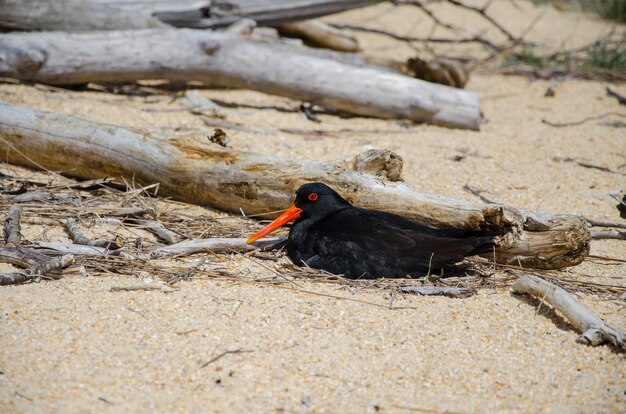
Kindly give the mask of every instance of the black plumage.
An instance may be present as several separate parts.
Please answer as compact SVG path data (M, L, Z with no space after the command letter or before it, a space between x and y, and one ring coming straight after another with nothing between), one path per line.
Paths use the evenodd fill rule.
M460 262L464 257L489 252L494 246L493 235L483 234L455 229L435 229L397 215L385 212L358 208L352 206L326 184L310 183L302 186L297 190L294 205L283 215L248 240L253 241L276 229L295 217L286 245L288 255L295 264L321 269L351 278L402 277L436 272Z

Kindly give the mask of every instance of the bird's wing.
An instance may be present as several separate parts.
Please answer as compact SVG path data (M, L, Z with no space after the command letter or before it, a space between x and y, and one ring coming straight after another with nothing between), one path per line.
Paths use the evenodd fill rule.
M318 249L317 254L323 257L344 256L353 259L366 258L370 261L389 264L390 261L395 261L394 265L405 269L418 268L441 267L457 262L474 249L476 242L476 238L455 238L456 233L433 229L395 215L358 209L359 214L355 214L349 210L342 210L329 217L314 229L314 236L319 241L316 245Z

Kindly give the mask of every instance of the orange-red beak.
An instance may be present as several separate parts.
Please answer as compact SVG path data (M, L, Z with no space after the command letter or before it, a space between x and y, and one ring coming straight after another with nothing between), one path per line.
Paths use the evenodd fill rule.
M300 217L303 210L293 205L272 222L246 240L246 244L250 244L272 232L281 227L287 223Z

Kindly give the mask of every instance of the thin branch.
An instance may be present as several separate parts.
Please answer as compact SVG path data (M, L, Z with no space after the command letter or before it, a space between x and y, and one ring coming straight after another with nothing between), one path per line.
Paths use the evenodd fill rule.
M562 123L555 122L549 121L545 119L542 119L542 123L546 124L550 126L559 128L562 127L577 126L593 120L597 120L612 116L622 117L626 117L626 115L616 112L609 112L600 115L592 116L584 118L582 120L570 122Z
M74 243L81 245L95 247L101 247L106 249L115 250L119 249L122 247L115 241L97 240L93 240L86 237L82 234L82 232L78 226L75 219L71 218L67 218L65 222L65 226L67 231Z
M484 202L488 204L496 204L498 203L484 196L483 194L485 191L469 185L470 184L465 184L463 187L464 190L478 197Z
M149 256L152 258L164 257L181 256L210 251L212 252L227 251L252 251L259 247L275 244L282 239L276 238L269 238L254 243L253 245L247 244L245 238L208 238L206 239L198 239L188 240L167 246L160 247L151 251Z
M581 167L598 170L601 171L619 175L626 175L626 174L622 173L618 171L615 171L607 167L601 166L596 165L585 162L579 161L575 158L557 156L553 158L553 161L558 162L571 162Z
M223 357L230 354L237 354L254 352L251 350L247 350L238 349L234 350L228 350L221 353L211 359L200 366L200 368L204 368L209 365L217 361Z
M346 29L383 35L400 41L413 42L451 43L457 44L458 43L479 43L494 51L501 51L503 48L488 40L480 36L467 37L455 39L456 38L430 37L425 37L405 36L390 31L353 24L333 24L333 27L340 29Z
M450 3L454 5L474 12L479 14L488 21L511 41L516 42L520 40L514 36L501 25L494 19L487 14L486 15L486 10L492 2L489 1L481 8L476 7L468 5L457 0L446 0Z

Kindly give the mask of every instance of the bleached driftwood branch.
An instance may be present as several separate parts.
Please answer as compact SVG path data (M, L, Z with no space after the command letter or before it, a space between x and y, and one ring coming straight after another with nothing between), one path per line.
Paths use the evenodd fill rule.
M36 265L23 271L11 273L4 273L0 274L0 285L5 285L20 284L32 279L45 275L56 270L62 269L71 265L74 261L74 257L71 255L64 255L64 256L50 260L44 263ZM56 275L51 278L58 278Z
M542 301L547 303L557 311L581 333L578 342L590 345L595 346L608 342L618 347L626 349L626 335L618 329L609 325L592 313L577 301L570 293L559 287L538 277L530 275L526 275L519 278L511 287L513 293L524 294L531 295Z
M104 256L108 254L114 254L120 251L111 251L102 247L92 246L88 246L77 244L71 244L55 242L36 242L37 246L45 251L49 251L51 255L58 254L65 255L69 254L77 256Z
M250 18L263 25L281 23L314 18L376 3L382 0L307 0L295 2L291 0L230 0L226 1L192 0L58 0L51 1L31 0L0 0L0 27L9 29L28 30L80 31L99 30L117 30L162 27L169 25L180 27L209 28L227 26L242 18Z
M553 215L528 212L507 205L470 203L440 196L417 192L401 181L402 159L397 155L387 150L371 150L344 161L323 162L306 159L289 159L235 150L192 137L169 139L128 130L117 126L98 123L79 118L22 107L0 102L0 151L9 162L37 168L45 167L77 178L124 177L139 184L159 183L159 194L200 205L209 205L229 212L255 214L287 208L296 189L305 182L322 181L333 187L349 201L358 206L392 212L409 217L433 226L504 232L495 253L495 259L500 262L539 268L559 268L580 263L588 254L590 238L585 220L573 215Z
M178 256L179 255L189 255L202 252L231 252L233 251L242 252L254 250L259 247L269 246L282 240L275 238L269 238L258 241L252 245L246 244L246 238L210 238L206 239L198 239L188 240L171 245L157 248L150 252L150 258Z
M165 79L173 81L199 81L223 87L244 88L316 103L330 109L365 116L384 118L401 118L451 127L477 129L482 121L477 94L369 67L359 67L324 58L278 43L264 43L252 41L233 34L183 29L148 29L129 31L72 33L49 32L0 34L0 75L51 84L72 84L94 82L123 82L147 79Z

